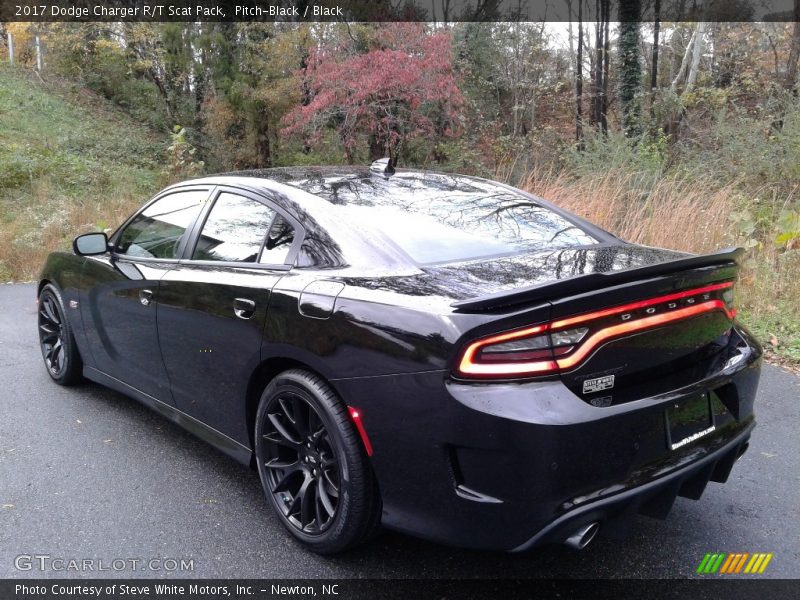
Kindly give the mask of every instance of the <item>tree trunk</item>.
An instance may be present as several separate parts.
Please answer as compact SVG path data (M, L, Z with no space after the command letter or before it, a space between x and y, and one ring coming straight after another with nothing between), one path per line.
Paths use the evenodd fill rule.
M708 24L704 22L698 22L695 30L692 35L688 44L682 60L681 65L676 76L672 82L670 88L673 93L677 93L677 88L688 66L688 74L686 77L686 83L681 94L681 98L693 89L699 70L699 65L703 50L704 44L704 37ZM678 139L680 128L686 111L683 107L678 114L670 116L669 122L664 128L666 132L672 136L674 140Z
M272 152L270 136L269 117L269 112L267 108L263 106L258 108L256 112L255 127L257 166L259 168L267 168L272 166Z
M680 82L683 78L688 66L697 35L697 29L694 30L686 47L684 55L677 73L670 86L670 88L673 93L677 93L677 88Z
M603 46L602 33L603 35L601 4L602 0L595 0L595 7L598 20L595 25L595 62L594 66L592 98L590 119L590 123L594 126L598 125L600 121L601 107L602 73L603 62L602 58L603 52Z
M619 12L620 22L620 31L618 44L619 50L619 97L622 115L622 129L627 138L636 138L641 134L640 121L640 98L641 78L639 22L641 17L641 0L620 0Z
M565 0L567 5L569 21L568 22L568 29L569 51L570 60L573 68L573 74L576 70L576 57L574 45L573 33L572 10L572 0ZM580 4L581 0L579 0Z
M784 89L790 92L795 99L798 95L797 84L797 77L798 63L800 60L800 0L794 0L794 20L789 57L788 56L786 74L783 82ZM785 104L780 111L780 116L775 119L772 123L772 127L778 132L782 131L784 123L786 111Z
M379 138L384 136L378 136L375 132L369 135L369 161L371 162L377 160L386 156L386 145L385 140Z
M583 14L582 10L583 0L578 0L578 40L576 70L576 92L575 96L576 100L576 141L578 149L582 151L585 147L584 142L582 122L582 105L583 83L583 55L582 51L583 45Z
M306 75L308 67L308 62L309 54L307 50L303 50L301 57L300 66L300 71L303 75L301 77L301 95L300 100L301 106L308 106L312 99L312 94L309 86L308 79ZM310 154L312 147L308 136L304 137L302 152L306 155Z
M155 69L151 67L147 72L153 82L156 86L164 102L165 109L170 123L170 127L176 124L175 121L175 111L173 108L173 101L171 92L167 88L164 82Z
M522 32L520 23L515 23L516 30L514 38L514 75L515 109L514 117L515 125L515 135L523 135L524 119L523 75L521 40Z
M195 58L193 70L195 74L194 81L194 128L200 135L196 136L203 142L194 144L199 151L198 159L206 161L207 157L206 135L204 134L205 126L205 117L203 109L207 91L208 81L208 76L206 64L207 61L206 50L202 48L198 57ZM202 34L202 28L198 33Z
M654 13L654 28L652 50L652 59L650 85L650 113L651 121L654 117L654 112L657 88L658 86L658 71L659 49L660 17L660 0L655 0Z
M603 0L604 6L604 39L602 85L602 91L600 108L601 124L602 131L604 135L608 133L608 121L607 117L609 104L608 87L610 64L610 39L609 32L610 10L610 4L611 0Z
M695 42L693 49L691 65L684 90L684 94L691 91L693 88L698 74L700 61L704 47L704 38L707 27L707 23L701 21L697 26Z

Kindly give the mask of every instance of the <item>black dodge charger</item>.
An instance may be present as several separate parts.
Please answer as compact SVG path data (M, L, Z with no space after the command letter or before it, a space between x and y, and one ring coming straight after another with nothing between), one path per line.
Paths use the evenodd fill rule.
M724 482L746 448L754 425L753 402L759 377L762 349L736 320L733 299L739 249L699 256L631 244L537 197L497 182L459 175L396 169L383 160L370 167L293 168L233 173L193 180L165 188L110 236L96 232L76 237L72 251L49 256L39 282L39 339L48 374L59 384L71 384L84 377L134 397L236 459L257 468L267 501L289 532L317 553L340 552L369 538L380 525L445 543L484 549L522 550L548 542L584 548L601 528L610 535L622 533L636 514L665 518L677 496L698 499L709 481Z

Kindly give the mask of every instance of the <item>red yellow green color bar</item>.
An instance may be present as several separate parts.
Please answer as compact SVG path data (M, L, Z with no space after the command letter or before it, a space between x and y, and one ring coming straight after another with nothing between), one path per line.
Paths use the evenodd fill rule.
M723 574L759 574L764 572L767 566L773 557L773 553L744 553L707 553L696 570L697 574L712 574L716 573Z

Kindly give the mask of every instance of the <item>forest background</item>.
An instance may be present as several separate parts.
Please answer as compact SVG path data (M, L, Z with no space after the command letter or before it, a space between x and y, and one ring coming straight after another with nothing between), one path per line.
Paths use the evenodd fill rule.
M475 174L517 185L575 212L632 242L699 253L737 244L748 250L737 291L740 314L778 363L800 365L800 100L797 89L800 54L800 23L639 22L634 14L622 23L608 22L610 0L591 0L602 20L586 22L587 0L564 0L575 19L569 23L30 23L0 23L0 281L34 280L45 255L81 232L115 226L165 184L204 173L292 165L365 164L384 155L396 158L400 166Z

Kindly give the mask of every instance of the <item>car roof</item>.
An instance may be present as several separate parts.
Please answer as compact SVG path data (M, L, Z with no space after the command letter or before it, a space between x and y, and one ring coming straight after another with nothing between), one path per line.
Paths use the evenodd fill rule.
M331 198L313 187L332 180L345 180L357 186L369 181L372 176L376 181L385 180L388 176L365 167L350 166L342 167L323 166L274 168L220 173L175 184L168 189L192 185L226 185L259 193L267 193L271 199L299 222L305 230L305 246L310 242L326 249L324 267L356 266L359 270L376 270L382 272L410 273L418 271L416 263L376 229L364 222L356 223L349 220ZM415 179L424 179L426 172L398 169L396 173L404 177L411 176Z
M472 176L424 170L398 169L391 175L362 166L301 166L227 172L188 181L175 185L226 185L269 194L277 204L304 226L307 238L319 237L320 246L339 248L338 256L332 259L330 265L380 265L384 268L403 270L420 266L378 226L380 207L403 211L419 209L426 210L444 197L479 198L483 201L518 203L521 196L528 202L549 214L558 215L576 228L592 234L599 242L610 235L589 223L539 198L499 182ZM395 219L388 227L402 227L400 219ZM439 206L440 214L446 214L449 209ZM388 220L384 217L384 230Z
M280 167L224 172L208 175L201 178L186 181L175 185L235 183L255 189L262 187L272 188L272 183L278 183L313 193L310 187L316 182L337 180L341 179L360 184L388 182L393 178L408 180L412 179L419 182L456 178L462 182L479 182L490 185L499 186L504 185L497 182L474 176L428 170L398 168L392 175L374 171L365 166L349 165L347 166L308 166ZM317 194L326 199L331 199L322 194Z

